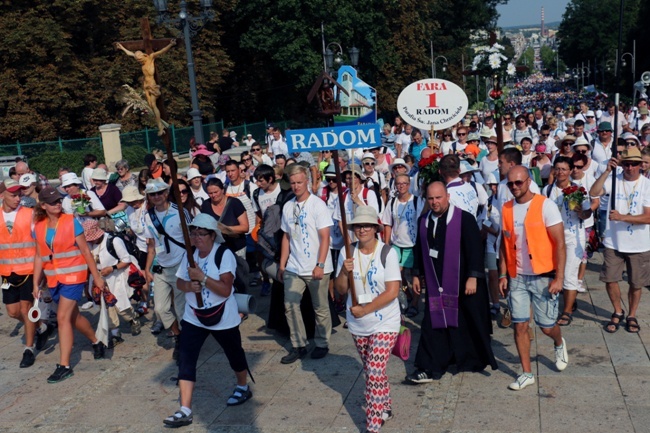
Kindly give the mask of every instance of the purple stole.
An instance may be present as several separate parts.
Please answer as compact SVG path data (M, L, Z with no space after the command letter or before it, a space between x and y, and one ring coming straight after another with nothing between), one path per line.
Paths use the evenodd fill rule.
M430 217L430 213L420 220L420 232L422 255L424 267L424 273L429 303L429 309L432 328L437 329L451 327L458 327L459 286L460 282L460 249L462 210L454 206L452 218L447 225L443 261L443 271L442 286L440 283L431 259L427 233L427 222Z

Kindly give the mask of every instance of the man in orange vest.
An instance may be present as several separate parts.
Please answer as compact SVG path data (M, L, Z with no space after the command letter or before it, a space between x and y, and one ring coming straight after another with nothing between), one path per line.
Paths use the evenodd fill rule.
M514 325L515 341L523 372L509 387L512 390L520 390L535 383L530 360L530 339L528 333L528 324L532 305L535 321L544 334L552 338L555 344L555 366L561 372L569 364L566 343L556 322L558 311L558 293L562 290L566 257L566 251L562 218L557 206L549 199L530 190L531 179L527 169L522 166L514 166L507 174L507 187L515 198L502 205L502 235L499 260L499 290L504 297L508 291L508 301Z
M37 333L37 324L29 320L29 311L34 304L33 289L33 274L35 250L35 244L32 238L33 210L20 205L23 188L14 179L8 179L0 184L0 192L2 196L2 211L0 215L0 268L2 295L2 300L5 305L9 316L23 323L25 327L25 341L26 345L19 368L26 368L33 365L35 358L34 349L41 350L45 345L53 329L52 325L39 322L39 328ZM36 343L34 346L35 334L36 332Z

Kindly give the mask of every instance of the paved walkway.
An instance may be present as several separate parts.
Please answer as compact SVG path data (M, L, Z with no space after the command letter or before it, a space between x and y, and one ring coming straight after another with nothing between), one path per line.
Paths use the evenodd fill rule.
M495 328L493 345L500 369L480 374L447 374L439 381L428 385L412 386L401 383L407 371L413 371L412 362L404 363L394 357L389 362L389 372L395 417L381 430L388 432L621 432L650 432L650 363L645 336L650 328L650 294L645 293L638 316L643 329L639 335L628 334L622 327L617 334L606 334L601 327L612 311L602 283L596 279L600 265L590 264L587 279L590 292L579 295L579 310L572 325L563 329L569 349L570 364L562 374L554 371L552 342L538 330L532 349L534 371L538 379L536 385L519 392L508 391L507 386L520 371L511 330ZM0 322L0 432L158 432L163 430L162 419L177 410L178 390L171 378L177 373L171 360L172 341L163 335L155 337L150 334L146 323L140 336L132 337L124 329L126 342L108 353L109 359L94 362L89 342L78 336L73 354L74 377L58 384L47 384L46 380L58 359L58 348L53 338L30 369L18 369L22 351L21 333L4 310ZM260 316L253 316L242 325L244 344L256 383L251 386L255 397L243 406L228 409L225 402L233 388L234 378L221 350L212 339L207 341L199 361L198 382L194 397L194 424L181 430L185 432L340 432L356 432L364 428L364 415L361 410L364 382L357 354L348 331L338 326L332 337L330 354L323 360L306 359L291 365L281 365L279 361L289 344L287 339L266 331L262 317L266 317L268 298L260 298ZM415 347L419 336L419 316L416 322L409 322ZM97 312L85 313L96 322Z

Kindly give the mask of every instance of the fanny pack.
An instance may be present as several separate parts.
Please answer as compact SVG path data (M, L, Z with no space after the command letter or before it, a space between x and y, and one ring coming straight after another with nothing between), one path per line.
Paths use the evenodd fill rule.
M225 301L217 305L206 309L200 309L192 308L196 317L203 326L210 327L217 325L220 321L224 313L225 309L225 305L227 301Z

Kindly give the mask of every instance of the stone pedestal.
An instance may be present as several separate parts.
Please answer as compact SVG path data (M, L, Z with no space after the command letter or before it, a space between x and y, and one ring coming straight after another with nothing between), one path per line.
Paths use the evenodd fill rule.
M112 171L115 169L115 163L122 159L120 135L121 125L119 124L106 124L99 127L102 139L104 156L105 162L109 170Z

